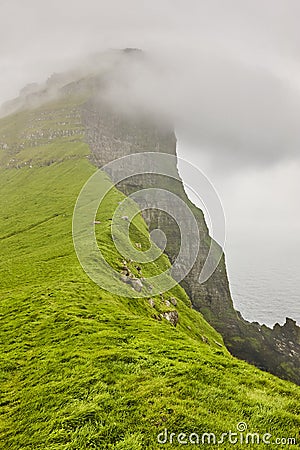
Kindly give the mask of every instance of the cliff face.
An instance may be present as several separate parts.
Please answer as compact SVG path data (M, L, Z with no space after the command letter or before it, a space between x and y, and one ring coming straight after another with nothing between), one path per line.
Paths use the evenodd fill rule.
M135 191L153 186L169 189L185 201L196 218L200 234L200 250L196 261L190 272L181 283L191 299L194 308L202 313L206 320L221 333L228 348L232 354L278 376L300 384L300 346L299 329L294 322L289 319L283 327L276 325L273 330L265 326L261 326L257 323L250 323L243 319L240 313L234 309L229 287L224 255L212 276L203 285L198 282L200 273L207 256L211 239L201 210L191 203L186 194L182 183L152 175L140 175L121 183L118 187L127 195ZM126 155L148 151L154 151L166 153L176 156L176 139L173 129L167 125L158 125L142 119L124 117L110 108L105 102L90 100L82 106L82 120L85 127L86 139L92 151L91 161L100 168L111 161ZM163 212L149 209L143 213L150 230L159 228L165 233L167 240L166 252L170 260L174 261L177 255L180 244L180 235L177 225L171 217ZM191 246L193 241L193 231L187 227L185 231L190 237ZM175 163L173 169L177 174L177 168Z
M32 113L28 109L26 129L34 128L34 120L44 120L43 130L37 134L33 131L27 135L12 133L14 140L8 140L6 135L0 136L1 163L8 168L31 167L32 157L38 166L50 165L57 160L74 158L71 146L64 145L63 149L59 149L59 157L54 151L52 144L57 137L69 139L74 143L84 135L91 150L90 158L96 166L101 167L109 162L130 154L144 152L159 152L174 155L173 172L178 175L176 161L176 138L171 125L154 123L144 118L131 118L123 116L98 97L99 92L105 88L109 74L104 76L88 77L69 82L62 76L53 80L38 90L35 85L25 90L19 99L13 102L12 109L24 107L24 102L30 106L39 104L52 97L54 90L56 97L72 96L76 98L71 110L57 123L57 118L43 112ZM300 384L300 328L289 318L284 326L275 325L273 329L254 323L249 323L234 309L226 271L225 257L223 256L212 276L202 285L198 280L209 250L211 239L202 211L189 201L181 182L154 175L140 175L121 183L117 187L127 194L149 187L161 187L175 193L188 205L197 221L200 237L200 249L195 264L181 283L191 300L194 309L200 311L208 322L223 335L224 341L232 354L278 376ZM143 213L150 230L160 228L167 237L166 253L172 263L179 252L181 236L176 222L164 212L148 209ZM193 247L194 233L187 223L185 232L189 237L189 245ZM25 147L32 147L32 152L24 159L22 152ZM76 123L70 129L66 120L74 119ZM47 146L47 152L40 152L41 145Z
M289 424L289 435L295 444L299 426L300 389L229 355L220 336L191 305L189 298L178 284L162 294L136 298L119 296L121 292L104 288L114 284L114 277L108 269L101 270L88 249L88 258L102 278L99 285L91 280L81 266L74 249L72 220L79 193L96 170L87 158L97 159L99 164L126 152L141 150L144 143L163 145L166 151L175 152L175 137L170 128L126 121L100 104L94 112L92 104L81 105L88 100L78 96L78 84L66 87L57 100L41 104L38 108L25 108L0 120L0 225L1 371L1 406L0 441L5 449L84 449L88 448L146 450L158 449L158 436L168 430L177 436L182 436L182 431L210 430L217 439L210 441L212 447L228 450L230 443L214 444L224 432L245 419L250 432L257 431L262 436L271 431L274 436L284 436ZM111 236L111 219L124 197L120 191L112 188L97 212L94 223L90 216L83 228L91 236L94 229L99 247L109 265L125 278L137 294L146 281L171 267L165 255L139 269L129 258L124 262ZM219 268L225 272L213 275L215 286L199 286L190 278L192 296L197 300L196 289L202 288L199 306L209 304L204 288L214 296L213 308L218 308L218 296L229 304L219 305L235 317L226 280L225 266L223 260ZM168 222L168 217L147 213L147 220L152 227L158 225L169 232L170 242L167 250L171 258L177 252L179 238L175 222ZM133 221L129 236L144 250L149 246L149 232L139 214ZM145 185L166 185L168 180L144 176L122 186L129 191ZM202 237L201 258L205 256L209 239L202 213L195 208ZM299 339L299 329L289 320L283 334L286 341ZM113 187L105 174L100 173L100 190ZM179 181L169 187L187 199ZM280 346L282 331L277 326L273 335ZM189 233L190 251L193 245L193 233L187 225L185 232ZM123 241L126 230L119 229L118 237ZM85 141L86 137L91 143L93 154ZM176 173L176 159L172 168Z

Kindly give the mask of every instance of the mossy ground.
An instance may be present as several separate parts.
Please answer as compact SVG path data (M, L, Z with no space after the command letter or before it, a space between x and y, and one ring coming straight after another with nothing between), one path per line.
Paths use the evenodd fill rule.
M0 199L1 355L1 413L0 440L2 449L67 450L96 449L135 450L166 448L180 448L179 444L158 445L157 435L166 428L173 433L213 432L219 437L224 432L235 431L238 422L245 421L250 432L270 433L275 437L297 437L300 423L300 387L276 378L230 356L217 332L210 327L200 314L193 310L185 293L178 285L163 298L176 297L179 322L176 328L165 320L158 320L152 317L168 309L160 296L155 298L157 308L152 308L146 299L125 298L108 293L92 282L82 270L75 253L72 238L72 214L77 197L83 185L95 170L86 157L90 151L82 140L59 138L37 157L32 149L22 149L17 155L21 168L7 168L7 155L4 156L0 177L1 195ZM97 230L98 239L109 262L117 268L120 258L110 237L108 220L123 195L114 188L98 212L101 223ZM9 142L16 141L17 132L12 124L16 121L26 127L26 119L20 114L0 121L0 133L10 134ZM137 217L134 238L147 243L149 236L142 218ZM145 276L158 272L169 262L162 256L157 262L145 266ZM62 107L59 103L47 107L55 116ZM259 444L259 448L287 448L287 446ZM229 442L210 447L228 449L233 447ZM32 168L21 164L30 160ZM244 448L243 444L235 444L233 448ZM196 448L194 444L184 448Z

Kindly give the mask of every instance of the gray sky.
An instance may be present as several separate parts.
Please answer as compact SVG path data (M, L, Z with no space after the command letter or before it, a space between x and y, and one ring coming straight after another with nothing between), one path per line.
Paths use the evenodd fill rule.
M228 227L228 241L227 250L231 272L236 264L230 260L234 248L240 248L241 257L257 247L259 252L267 252L270 246L279 236L290 243L290 251L299 250L300 214L299 210L300 176L300 132L299 128L300 106L300 2L295 0L154 0L150 2L143 0L88 0L81 2L74 0L25 0L0 0L0 103L16 95L25 84L35 81L43 81L53 72L63 71L84 55L110 48L138 47L148 51L154 64L141 66L137 64L125 69L113 85L111 96L134 108L141 105L154 112L164 114L174 122L179 140L179 154L195 163L207 174L218 190L224 204Z

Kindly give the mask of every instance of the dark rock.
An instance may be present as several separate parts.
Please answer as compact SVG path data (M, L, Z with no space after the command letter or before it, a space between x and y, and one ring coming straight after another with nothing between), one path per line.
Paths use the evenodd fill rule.
M179 316L177 311L175 310L173 311L165 312L161 314L162 317L169 321L172 325L176 327L177 324L179 320Z
M150 306L154 308L155 306L155 302L153 298L149 298L151 299L148 299L148 302Z
M173 306L177 306L177 299L174 297L172 297L169 299L170 301L173 305Z

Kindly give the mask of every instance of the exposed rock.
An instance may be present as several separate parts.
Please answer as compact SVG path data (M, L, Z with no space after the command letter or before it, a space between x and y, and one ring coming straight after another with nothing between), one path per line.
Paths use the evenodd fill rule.
M172 325L176 327L177 324L179 320L179 316L177 311L175 310L173 311L165 312L161 314L162 317L169 321Z
M174 305L172 306L177 306L177 299L175 297L171 297L170 300L170 302Z
M143 284L142 280L134 277L132 275L128 270L126 273L122 273L120 277L123 282L130 285L130 286L138 292L141 292L143 288Z
M121 275L121 279L124 283L128 283L129 280L128 277L124 274Z
M153 298L149 298L151 299L148 299L148 302L150 306L154 308L155 306L155 302Z
M170 308L171 304L169 300L165 300L165 304L168 308L169 306Z
M299 328L294 320L290 318L286 318L286 323L282 326L281 326L277 323L275 324L273 328L272 335L277 339L284 339L290 343L296 343L300 344L300 328Z
M129 282L134 289L138 292L141 292L143 288L143 284L141 280L137 278L129 278Z

